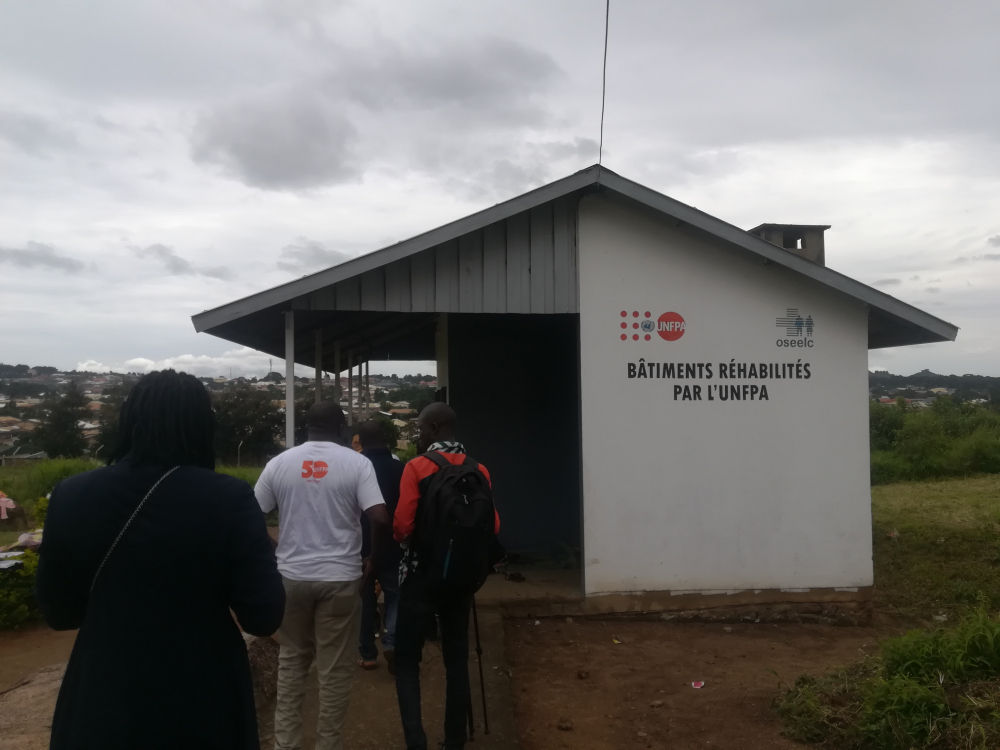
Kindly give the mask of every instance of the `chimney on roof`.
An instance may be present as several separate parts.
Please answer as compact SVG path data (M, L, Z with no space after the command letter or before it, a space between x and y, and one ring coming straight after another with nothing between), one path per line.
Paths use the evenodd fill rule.
M765 223L747 231L752 234L815 263L825 266L825 250L824 233L831 225L806 225Z

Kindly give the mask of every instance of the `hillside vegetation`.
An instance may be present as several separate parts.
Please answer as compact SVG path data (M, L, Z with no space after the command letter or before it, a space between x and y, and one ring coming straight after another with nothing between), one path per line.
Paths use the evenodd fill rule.
M901 400L893 404L870 403L871 480L873 485L912 480L967 476L980 473L1000 473L1000 413L987 406L968 403L958 403L948 396L937 398L929 408L914 409Z

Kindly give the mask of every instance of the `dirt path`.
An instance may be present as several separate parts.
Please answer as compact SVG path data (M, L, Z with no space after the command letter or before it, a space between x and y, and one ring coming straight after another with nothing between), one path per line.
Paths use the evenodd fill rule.
M816 674L850 663L872 649L877 637L874 629L811 625L720 625L625 621L541 620L511 619L505 623L508 661L512 667L515 710L521 750L636 748L734 748L741 747L802 748L780 736L781 723L770 706L777 691L778 676L788 683L807 671ZM558 729L560 719L572 722L572 729ZM693 681L705 681L703 689L692 689ZM577 675L580 670L588 672L584 680Z
M50 723L62 675L62 664L68 660L76 635L75 631L57 632L43 626L14 632L0 631L0 750L43 750L48 747Z
M76 636L76 631L54 631L45 626L38 626L19 631L0 631L0 694L28 675L43 667L68 661Z
M662 748L749 747L801 748L780 736L780 722L771 708L779 677L788 683L804 672L817 674L848 664L871 650L876 638L875 629L810 625L731 625L549 619L534 625L534 620L512 619L502 623L496 614L481 613L492 734L483 738L478 686L474 687L478 736L474 747L503 749L540 750L563 748L594 750L612 747ZM348 719L347 748L390 748L403 746L393 686L383 666L378 671L358 673ZM15 633L0 633L0 692L11 687L27 675L68 659L76 635L37 628ZM24 719L37 715L30 728L11 713L0 723L0 750L44 747L57 685L47 685L44 674L32 692L22 690ZM425 725L432 740L440 739L444 695L443 669L438 648L429 644L423 669ZM311 747L317 698L311 689L306 706L307 747ZM572 721L572 730L559 730L560 719ZM692 689L691 681L705 681L705 688ZM469 670L478 683L474 655ZM587 678L579 679L578 670L587 670ZM274 741L265 734L263 748ZM510 666L512 680L503 672Z
M43 627L16 633L0 632L0 750L42 750L47 747L51 719L63 669L47 670L48 666L68 661L76 632L58 633ZM475 654L470 660L476 732L475 748L479 750L516 750L517 744L508 670L504 657L504 626L498 613L479 612L491 733L488 737L483 734L482 705ZM357 671L345 731L345 747L352 749L386 750L404 747L393 678L386 672L384 660L380 660L380 669L371 672ZM433 748L442 737L445 680L440 648L432 643L427 645L421 669L424 724ZM314 747L316 714L318 707L316 679L312 673L306 700L304 722L305 750ZM273 736L270 732L273 716L273 707L264 717L261 748L273 747ZM20 684L30 674L31 680L6 694L1 692Z
M481 696L473 636L470 627L470 677L472 681L476 736L474 743L467 745L472 750L517 750L517 738L507 665L504 656L504 626L498 613L479 611L490 728L489 737L483 733ZM384 660L380 659L379 669L369 672L359 670L356 677L345 727L345 747L351 750L391 750L405 747L399 716L393 678L386 672ZM431 747L436 748L443 737L443 724L445 685L443 661L438 643L428 643L425 647L421 670L422 711L424 727ZM318 704L316 677L312 671L304 708L303 738L305 750L313 748ZM264 717L261 744L263 749L273 746L273 713Z

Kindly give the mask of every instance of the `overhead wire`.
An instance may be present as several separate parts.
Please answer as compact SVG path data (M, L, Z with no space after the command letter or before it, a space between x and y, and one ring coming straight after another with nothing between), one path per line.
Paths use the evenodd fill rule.
M602 95L599 146L599 154L598 167L602 166L603 150L603 137L605 113L606 91L606 82L607 60L610 5L610 0L606 0L605 34L604 43L604 49L602 75Z

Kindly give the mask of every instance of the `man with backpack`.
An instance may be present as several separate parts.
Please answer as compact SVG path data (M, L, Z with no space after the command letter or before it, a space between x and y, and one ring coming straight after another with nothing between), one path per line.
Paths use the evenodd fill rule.
M397 696L408 750L427 750L427 739L421 721L419 669L426 632L436 613L440 624L440 642L446 673L445 748L452 750L463 748L467 740L466 727L471 701L468 667L469 648L468 635L472 596L489 575L491 546L499 529L499 518L494 506L488 469L466 455L464 446L456 440L457 416L447 404L435 403L425 408L417 418L419 455L406 465L401 482L400 495L393 523L394 537L406 550L401 566L395 656Z

